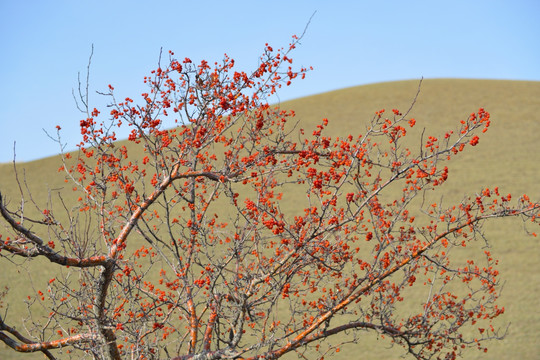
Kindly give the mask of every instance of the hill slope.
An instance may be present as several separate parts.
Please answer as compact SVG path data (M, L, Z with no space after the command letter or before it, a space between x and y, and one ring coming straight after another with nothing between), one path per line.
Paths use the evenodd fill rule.
M466 194L477 192L483 187L499 186L502 192L517 195L526 193L536 199L540 198L540 142L538 136L540 132L540 82L441 79L423 81L420 94L410 116L417 119L417 127L426 129L426 135L442 135L444 131L456 128L460 121L482 106L491 113L492 124L489 131L481 137L480 144L472 151L467 152L450 163L450 178L444 189L444 197L447 202L458 201ZM526 236L518 221L494 222L485 232L491 241L493 254L500 259L500 268L505 285L500 302L507 309L503 321L511 324L506 339L502 342L490 344L488 354L481 354L475 351L467 355L466 359L536 359L540 351L540 315L536 308L540 294L540 245L538 239ZM302 123L326 117L330 120L330 128L334 135L352 132L364 132L366 122L376 110L397 108L404 112L409 107L418 87L418 80L375 84L345 89L288 102L281 105L296 109L297 115ZM362 353L365 359L387 358L400 355L399 351L392 353L380 348ZM344 359L359 350L343 349Z
M482 106L491 113L492 124L489 131L482 137L478 146L450 163L450 178L444 189L445 201L459 201L464 194L471 194L485 187L499 186L502 192L509 192L517 196L527 192L533 199L540 199L540 143L537 138L540 133L540 82L441 79L423 81L420 93L410 116L417 119L417 127L426 129L426 135L440 135L444 131L457 128L459 121ZM540 246L538 239L525 236L519 222L496 222L484 230L491 240L493 256L500 259L500 269L505 286L500 303L507 309L502 322L512 324L504 341L491 344L488 354L472 352L466 358L491 359L534 359L540 352L540 314L536 308L540 294ZM345 89L282 103L280 107L296 110L299 127L310 129L324 117L330 120L330 134L335 135L364 132L366 125L376 110L397 108L404 112L408 109L417 91L418 80L374 84ZM26 179L29 189L38 203L46 203L49 189L71 188L57 171L60 163L57 157L17 165L20 180ZM400 349L388 349L385 341L375 343L376 336L366 335L366 344L350 345L342 349L336 358L356 358L360 350L364 359L391 358L403 353ZM0 191L15 204L18 192L14 177L12 164L0 164ZM24 287L16 287L18 281L7 278L7 272L0 272L0 285L8 284L11 288L9 296L10 311L25 311L19 304L26 291ZM41 355L17 356L0 345L0 358L7 359L40 357Z

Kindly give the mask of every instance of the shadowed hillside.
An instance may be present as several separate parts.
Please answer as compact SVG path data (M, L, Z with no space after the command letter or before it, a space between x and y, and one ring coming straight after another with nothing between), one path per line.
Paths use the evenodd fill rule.
M423 81L416 103L409 115L417 120L417 133L410 134L419 143L421 130L425 127L425 135L442 135L445 131L457 128L460 120L482 107L491 113L491 126L488 132L482 135L478 146L469 149L449 163L449 180L440 190L438 196L444 195L444 203L458 202L465 194L473 194L482 188L498 186L501 192L519 196L526 192L533 199L540 199L540 143L537 138L540 133L540 82L441 79ZM499 303L507 309L499 324L511 323L506 340L489 344L488 354L473 351L466 355L466 359L535 359L540 353L540 313L536 310L540 293L540 240L526 235L519 221L507 219L494 222L485 228L486 237L491 240L492 254L500 260L501 279L506 283ZM389 113L394 107L405 113L417 93L419 81L401 81L360 86L281 103L282 108L295 110L299 128L311 129L325 117L329 119L329 133L333 136L362 133L376 110L386 109ZM49 195L60 191L69 203L71 185L64 182L64 175L57 172L60 162L57 156L33 162L18 164L18 174L21 185L26 186L37 203L46 204ZM377 335L366 333L366 343L345 346L335 358L344 359L357 358L370 359L395 358L403 353L401 348L388 349L389 343L385 340L376 341ZM7 261L2 259L4 271L0 271L0 286L8 285L10 289L7 299L10 314L19 313L26 315L22 301L31 289L18 279L8 278ZM0 164L0 191L13 207L17 205L19 189L14 177L13 164ZM18 355L0 345L0 359L25 359L43 358L42 354ZM41 267L44 280L49 278L45 267ZM21 279L27 275L20 272Z

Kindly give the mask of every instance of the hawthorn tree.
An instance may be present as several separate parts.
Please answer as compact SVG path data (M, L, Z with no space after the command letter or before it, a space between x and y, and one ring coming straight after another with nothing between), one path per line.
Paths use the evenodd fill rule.
M327 118L310 131L291 121L295 113L267 103L279 88L305 76L307 69L293 70L290 54L299 41L295 36L289 47L275 51L267 43L258 67L250 73L235 70L233 60L226 56L221 63L193 62L189 59L177 60L170 51L167 66L159 67L143 80L149 88L138 101L128 98L119 101L109 84L110 112L105 116L88 105L88 93L80 93L85 117L80 123L82 138L77 155L63 154L62 170L75 193L60 193L40 207L38 219L24 213L26 197L15 207L0 196L0 211L4 227L0 243L0 262L44 258L57 273L26 298L29 308L46 307L49 313L20 324L14 313L0 315L0 340L17 352L41 352L50 358L136 359L275 359L292 352L314 351L321 357L339 350L342 343L356 340L368 331L377 332L419 359L457 357L465 347L484 349L484 341L501 337L491 321L505 311L497 305L498 273L495 260L487 250L473 253L467 262L449 254L480 240L482 222L493 218L516 217L535 222L540 206L525 195L515 199L488 188L452 206L425 201L426 192L438 189L448 179L448 162L465 150L474 147L490 124L490 115L482 109L460 122L454 132L406 141L416 122L397 110L377 112L362 132L333 138L326 135ZM129 145L116 142L115 127L130 127ZM402 307L416 293L423 294L417 306Z

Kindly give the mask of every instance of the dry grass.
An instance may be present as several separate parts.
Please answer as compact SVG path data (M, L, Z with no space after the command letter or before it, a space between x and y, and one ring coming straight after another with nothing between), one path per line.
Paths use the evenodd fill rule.
M537 137L540 132L540 82L441 79L423 81L419 98L410 116L417 119L417 127L426 129L426 135L439 135L444 131L456 128L460 121L482 106L491 113L492 125L489 131L482 137L478 146L464 153L450 164L450 181L441 188L445 203L459 200L466 194L471 194L485 187L498 186L503 193L509 192L517 196L527 192L533 199L540 199L540 144ZM538 239L526 236L519 222L504 220L490 224L484 231L491 241L493 255L500 259L500 269L505 286L500 303L507 309L501 321L511 324L506 340L490 344L488 354L472 351L466 355L466 359L536 359L540 353L540 312L536 311L540 295L540 246ZM329 130L333 136L364 132L365 126L376 110L397 108L403 111L408 108L417 90L418 80L375 84L341 90L282 103L282 107L295 109L301 127L310 129L325 116L330 120ZM60 161L55 157L18 165L20 178L24 176L36 202L45 203L49 193L55 193L59 189L70 190L71 186L63 182L63 177L56 172ZM389 343L385 340L376 341L378 335L367 333L363 343L344 346L334 358L341 359L359 358L366 359L394 358L403 353L399 348L388 349ZM21 301L30 290L26 273L20 272L15 279L12 271L21 271L20 267L14 268L3 259L0 274L0 285L10 285L8 300L10 316L17 314L25 315L25 307ZM12 164L0 164L0 191L15 204L19 192L14 181ZM0 345L0 359L43 358L40 354L18 356ZM39 267L41 277L34 276L34 283L50 278L43 263ZM290 198L287 204L295 204ZM27 263L34 269L36 264Z

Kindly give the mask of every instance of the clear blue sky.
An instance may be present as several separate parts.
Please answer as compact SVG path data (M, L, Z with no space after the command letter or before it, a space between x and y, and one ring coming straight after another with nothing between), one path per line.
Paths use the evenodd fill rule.
M301 33L312 13L317 11L300 46L293 55L296 65L315 67L306 79L281 92L280 99L285 100L357 85L386 81L426 78L471 78L540 80L540 0L440 1L281 1L136 1L76 1L0 0L0 163L13 160L13 144L16 140L16 161L27 161L57 154L59 146L46 136L42 129L54 133L56 124L63 128L62 136L71 151L80 140L78 125L82 115L77 111L71 92L77 85L77 72L85 73L91 46L95 47L90 79L91 105L103 109L104 100L94 92L113 84L119 95L137 98L145 89L141 80L157 64L160 48L174 51L178 58L189 57L195 60L219 61L225 52L236 60L241 69L248 70L255 65L266 41L275 47L287 46L291 35Z

